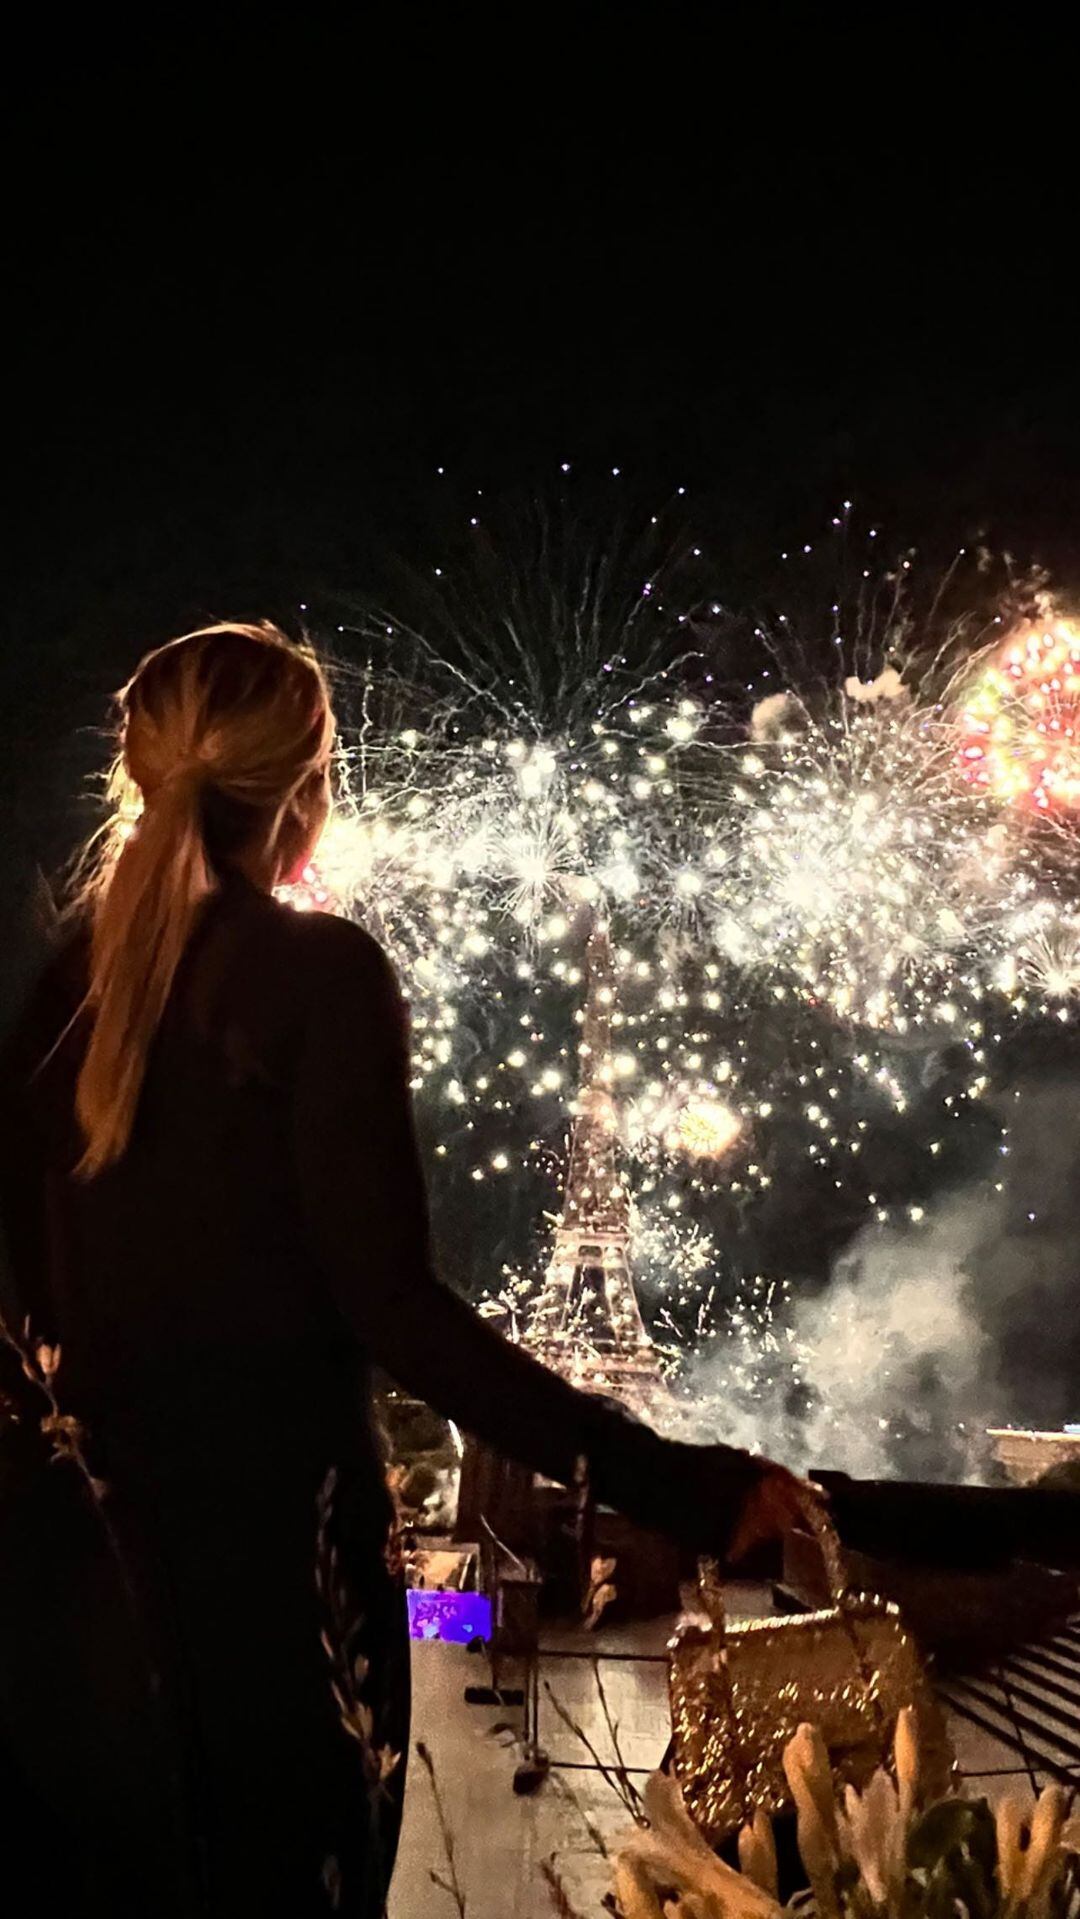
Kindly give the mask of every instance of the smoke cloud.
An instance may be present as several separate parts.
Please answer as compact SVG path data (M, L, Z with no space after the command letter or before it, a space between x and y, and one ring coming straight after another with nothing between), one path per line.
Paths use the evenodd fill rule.
M767 1331L741 1316L690 1362L685 1382L695 1432L762 1450L798 1468L829 1467L862 1476L978 1481L996 1475L986 1428L1007 1423L1053 1430L1080 1416L1080 1085L1076 1077L1040 1077L1018 1087L1008 1101L1009 1140L997 1177L928 1200L922 1218L862 1230L834 1263L827 1285L817 1296L788 1299L783 1322Z

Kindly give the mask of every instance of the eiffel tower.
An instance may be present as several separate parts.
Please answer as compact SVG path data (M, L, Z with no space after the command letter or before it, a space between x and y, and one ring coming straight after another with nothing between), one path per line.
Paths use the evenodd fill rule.
M618 1166L615 1105L611 1093L611 1014L614 1001L614 973L607 927L597 920L589 937L586 959L586 994L581 1045L582 1072L577 1113L573 1123L563 1208L548 1269L524 1342L538 1357L577 1386L623 1400L634 1411L641 1412L664 1391L656 1352L643 1324L631 1274L629 1192Z

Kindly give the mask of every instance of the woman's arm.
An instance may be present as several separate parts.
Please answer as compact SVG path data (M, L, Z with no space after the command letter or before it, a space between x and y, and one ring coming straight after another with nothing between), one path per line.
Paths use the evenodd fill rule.
M314 952L312 967L304 968L306 1001L295 1095L294 1140L303 1204L322 1271L339 1308L373 1358L405 1387L503 1453L564 1484L572 1481L577 1460L585 1455L596 1497L696 1545L721 1546L730 1535L748 1491L760 1479L761 1463L731 1448L686 1446L666 1439L588 1394L580 1393L505 1339L435 1277L430 1253L426 1197L410 1109L406 1016L391 968L381 950L354 926L314 915L303 928Z

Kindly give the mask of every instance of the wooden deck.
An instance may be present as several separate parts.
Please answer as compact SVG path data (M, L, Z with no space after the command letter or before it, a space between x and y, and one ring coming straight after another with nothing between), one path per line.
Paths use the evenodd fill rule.
M672 1620L594 1634L545 1632L541 1665L541 1738L554 1763L551 1775L532 1797L516 1797L512 1783L521 1748L506 1726L521 1732L522 1708L464 1704L465 1688L487 1683L487 1665L465 1650L428 1642L414 1645L415 1733L432 1752L451 1830L468 1919L551 1919L556 1909L544 1881L543 1862L553 1860L576 1912L598 1919L608 1873L588 1825L609 1841L628 1825L628 1817L582 1741L562 1723L545 1688L577 1722L603 1762L615 1758L592 1662L599 1658L599 1672L626 1765L647 1772L659 1762L668 1738L663 1650ZM1051 1756L1067 1759L1080 1732L1080 1691L1071 1668L1052 1708L1054 1738L1016 1740L1014 1680L1030 1691L1058 1671L1063 1655L1059 1644L1041 1668L1027 1651L994 1673L949 1683L950 1718L957 1758L972 1788L995 1800L1006 1791L1030 1792L1053 1775L1046 1769ZM429 1870L447 1871L428 1776L412 1759L402 1846L389 1919L454 1919L454 1902L430 1883ZM770 1605L765 1588L729 1588L731 1615L761 1614ZM1080 1640L1076 1626L1065 1637L1065 1663ZM1045 1700L1034 1716L1047 1716Z

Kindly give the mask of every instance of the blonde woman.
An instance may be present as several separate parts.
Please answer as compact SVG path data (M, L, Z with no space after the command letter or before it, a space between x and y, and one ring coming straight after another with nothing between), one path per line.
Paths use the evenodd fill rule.
M702 1548L777 1532L797 1505L798 1488L783 1470L727 1449L678 1446L569 1387L505 1341L437 1281L430 1262L423 1181L410 1117L406 1023L399 989L382 950L353 923L289 910L272 896L310 857L327 814L334 721L318 662L270 625L224 625L189 634L147 655L120 697L120 765L143 802L136 826L92 887L81 925L41 981L4 1061L2 1174L18 1336L44 1349L59 1412L75 1420L111 1546L119 1549L134 1624L100 1636L89 1550L68 1579L64 1658L75 1673L66 1718L100 1730L99 1756L46 1810L73 1867L67 1914L208 1912L228 1918L380 1913L393 1861L408 1740L407 1641L382 1466L368 1417L371 1362L506 1454L563 1483L584 1455L597 1496ZM130 1694L144 1652L153 1724L109 1701ZM27 1711L0 1731L17 1772ZM23 1767L39 1798L52 1790L32 1754ZM37 1611L38 1660L49 1665L48 1623Z

